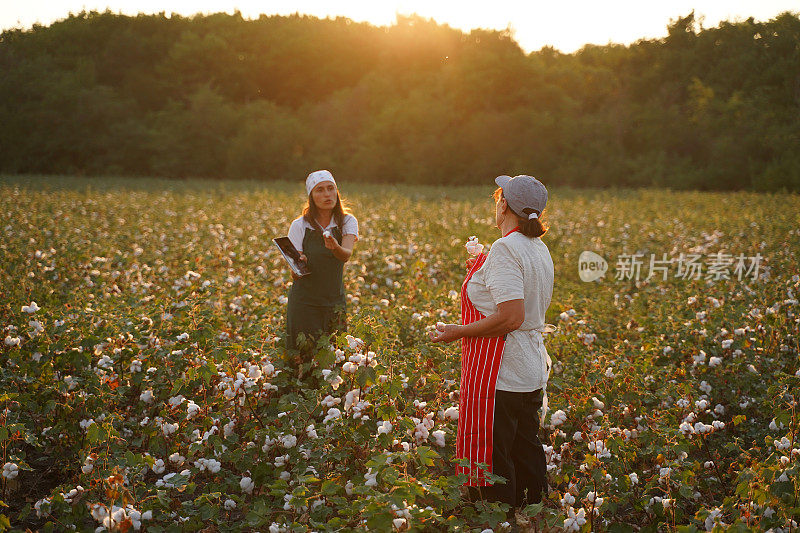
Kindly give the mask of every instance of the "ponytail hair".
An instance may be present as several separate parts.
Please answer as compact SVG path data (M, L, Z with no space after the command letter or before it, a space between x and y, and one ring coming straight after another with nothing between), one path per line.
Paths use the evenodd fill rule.
M517 215L519 220L520 232L524 235L531 238L543 236L547 231L549 229L544 225L539 217L540 213L530 208L525 208L523 211L524 215L520 217ZM536 218L529 219L528 215L534 212L538 213ZM512 213L516 214L512 209Z
M531 208L525 208L522 215L518 214L509 206L508 209L517 218L520 232L527 237L532 238L543 236L549 229L541 220L541 213ZM494 194L495 202L504 197L502 188L498 188ZM538 216L529 220L528 216L535 212Z

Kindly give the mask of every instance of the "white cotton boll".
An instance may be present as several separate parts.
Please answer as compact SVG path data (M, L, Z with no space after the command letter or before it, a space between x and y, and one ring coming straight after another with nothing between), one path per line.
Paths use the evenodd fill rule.
M562 424L567 421L567 416L564 411L560 409L556 411L551 415L551 426L556 427Z
M206 461L206 469L210 472L215 474L219 472L221 469L221 464L218 460L214 459L210 459Z
M693 363L695 366L704 363L706 359L706 353L702 350L700 350L699 353L693 356Z
M254 487L254 483L250 477L243 477L240 481L240 487L242 491L248 494L252 494Z
M178 427L179 427L177 423L172 424L170 423L166 423L162 424L162 431L164 435L164 436L168 436L177 431Z
M329 381L331 386L334 390L338 390L339 386L343 384L344 382L343 378L341 376L337 375L335 378Z
M177 466L180 466L185 461L185 457L184 457L177 452L174 452L168 457L169 461Z
M333 420L341 418L341 411L337 408L330 408L327 413L327 416L324 418L323 423L327 423Z
M390 433L391 432L393 428L392 424L388 421L384 421L377 425L377 435L386 434Z
M24 306L22 306L21 311L25 313L32 314L40 310L40 308L35 301L31 301L30 305Z
M732 345L733 341L732 339L727 339L722 341L721 345L723 349L728 349Z
M182 404L185 399L182 395L180 395L169 398L168 402L170 406L174 408L177 407Z
M784 450L788 450L791 446L791 441L785 436L783 437L782 437L780 441L775 441L774 444L777 450L784 451Z
M575 498L571 493L567 492L567 494L566 492L561 500L561 503L562 507L567 507L571 506L576 502Z
M630 481L632 485L634 485L638 484L639 480L638 478L638 474L634 472L635 473L630 473L628 476Z
M434 444L439 447L445 447L446 444L445 439L445 432L442 430L435 430L431 435L434 440Z
M163 473L165 470L165 465L163 459L159 459L154 462L154 463L151 468L154 473L159 474Z
M359 338L354 337L351 335L346 335L346 339L348 343L348 347L352 350L359 350L365 346L364 341Z
M749 364L747 368L748 368L748 371L754 374L758 374L758 371L753 364Z
M235 509L236 507L236 503L235 501L231 499L227 499L224 503L224 508L229 511Z
M17 477L19 473L19 468L17 464L12 462L8 462L4 464L2 474L3 477L9 480L13 479Z
M285 448L292 448L296 446L297 442L297 437L294 435L283 435L280 439L281 445Z
M358 365L351 362L352 361L348 361L343 364L342 368L342 372L349 374L355 373L358 369Z
M328 238L330 238L332 235L330 231L331 230L325 229L323 232L323 237Z
M444 411L444 418L450 420L458 420L459 413L458 408L457 406L451 406Z
M706 469L710 469L714 467L714 462L712 461L707 461L703 464Z
M153 391L151 389L147 389L149 390L146 390L140 394L140 401L141 401L148 404L152 403L154 399Z
M596 397L592 397L593 404L595 408L601 410L605 408L605 404L597 398Z
M586 522L585 513L585 509L581 508L578 512L575 512L574 508L570 507L567 510L567 517L564 521L564 529L568 532L578 532Z
M576 431L573 435L572 439L578 442L583 441L582 433L580 431Z
M197 404L190 400L187 404L187 417L186 415L187 420L195 417L200 413L200 408Z
M22 340L18 337L13 337L9 334L4 340L5 345L10 347L13 346L19 346Z
M613 371L613 367L608 367L605 372L605 376L609 378L614 378L615 376L615 375Z
M721 364L722 360L722 357L713 356L709 359L708 363L708 367L715 367Z
M250 379L257 380L261 378L262 374L261 368L257 365L253 364L255 365L250 365L248 372L248 376Z

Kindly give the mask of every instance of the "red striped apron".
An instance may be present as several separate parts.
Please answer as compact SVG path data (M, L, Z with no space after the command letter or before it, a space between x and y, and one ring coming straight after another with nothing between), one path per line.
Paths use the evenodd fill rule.
M492 473L493 423L495 400L495 387L504 349L505 337L463 337L462 342L461 375L458 427L456 450L456 459L469 458L469 467L456 465L456 474L464 473L467 477L466 486L486 486L490 484L485 478L483 469L477 467L478 462L488 464L488 471ZM467 292L467 285L472 276L484 263L487 256L480 253L466 277L461 289L461 312L462 324L466 325L486 317L473 306Z

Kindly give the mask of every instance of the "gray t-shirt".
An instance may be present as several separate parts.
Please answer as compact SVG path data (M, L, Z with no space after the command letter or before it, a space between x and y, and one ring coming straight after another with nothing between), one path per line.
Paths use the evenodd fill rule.
M545 313L552 299L554 276L554 267L548 248L540 238L529 238L516 231L494 242L483 266L474 273L467 287L467 293L474 306L484 315L488 316L496 312L498 304L509 300L524 299L525 318L521 327L507 334L504 352L495 389L516 392L530 392L546 386L550 371L550 359L544 344L541 332L545 324Z

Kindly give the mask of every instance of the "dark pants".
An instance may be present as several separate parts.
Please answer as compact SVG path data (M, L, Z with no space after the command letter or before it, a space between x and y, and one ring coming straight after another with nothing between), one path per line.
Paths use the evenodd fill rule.
M542 405L542 390L524 393L496 390L493 430L493 474L505 477L507 483L484 487L470 487L470 496L474 499L478 498L506 503L513 507L520 507L526 504L539 503L547 485L546 476L546 460L542 444L538 436L539 424L539 416L538 412Z

